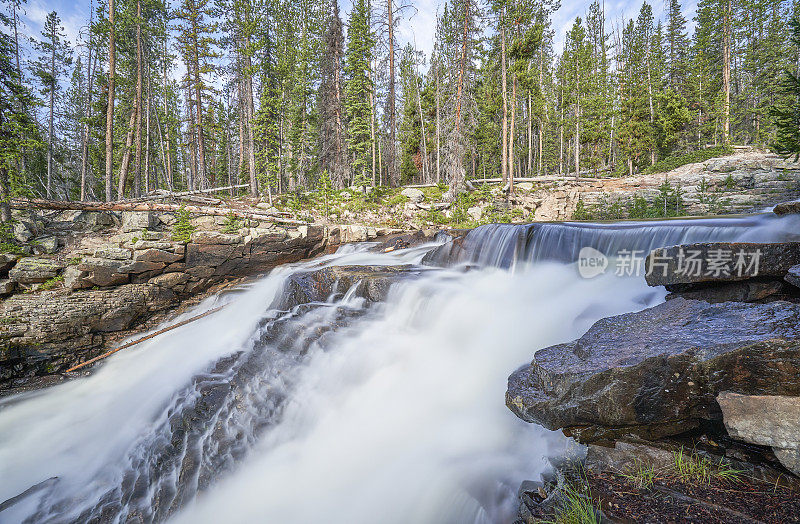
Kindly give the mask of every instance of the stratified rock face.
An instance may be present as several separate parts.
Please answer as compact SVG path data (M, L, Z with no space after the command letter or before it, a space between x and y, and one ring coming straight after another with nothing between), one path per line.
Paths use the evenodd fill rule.
M0 384L11 378L56 371L72 364L92 349L102 345L104 333L128 329L138 321L175 304L176 296L174 292L162 286L146 284L129 284L106 290L91 290L71 292L63 290L32 294L19 294L9 298L0 305Z
M800 242L770 243L744 243L710 242L675 246L653 250L646 259L647 283L651 286L664 286L680 288L681 286L709 282L728 282L745 280L753 278L772 278L783 279L793 266L800 264Z
M522 419L553 429L565 428L584 442L614 438L627 434L649 439L682 433L698 425L701 419L720 419L721 413L715 397L722 391L766 395L800 395L800 305L779 301L763 304L730 303L718 304L677 298L643 311L599 320L580 340L539 350L532 363L518 370L509 378L506 402L509 408Z
M761 395L743 395L725 391L716 398L723 412L724 424L731 437L754 444L770 446L781 463L796 474L800 475L800 397Z

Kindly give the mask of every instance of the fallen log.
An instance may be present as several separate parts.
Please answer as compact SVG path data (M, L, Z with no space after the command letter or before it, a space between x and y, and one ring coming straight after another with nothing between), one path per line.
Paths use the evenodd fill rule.
M445 202L439 203L433 203L429 204L415 203L415 206L420 209L429 211L430 209L436 210L440 210L447 209L451 207L451 203Z
M123 203L143 202L171 198L176 198L200 194L219 192L234 189L249 188L249 184L242 184L240 185L235 185L205 189L177 192L172 192L164 190L156 190L152 194L141 197L121 200L116 202Z
M224 308L227 304L222 305L195 316L172 325L145 336L129 342L109 351L82 363L67 369L65 373L71 372L91 364L107 357L119 351L153 338L162 334L210 315Z
M142 202L137 203L115 202L92 202L58 201L39 199L16 198L11 200L10 207L14 209L76 210L87 211L138 211L175 212L182 208L191 213L202 215L227 216L232 215L236 217L292 225L306 225L310 222L286 218L273 214L248 211L231 208L217 208L204 206L169 204Z

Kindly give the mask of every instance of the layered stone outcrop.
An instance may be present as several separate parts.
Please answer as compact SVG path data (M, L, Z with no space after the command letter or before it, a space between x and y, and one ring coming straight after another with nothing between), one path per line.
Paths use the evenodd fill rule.
M99 352L115 334L136 328L155 314L176 306L186 299L211 287L236 279L267 272L278 265L298 261L322 253L343 243L374 240L394 231L362 226L326 226L314 224L287 226L267 222L239 221L234 228L225 217L202 216L191 219L193 231L187 241L176 240L171 226L176 220L173 215L148 212L70 212L50 214L17 213L17 225L29 241L18 255L0 255L0 295L10 296L0 303L0 388L7 387L27 377L61 371ZM56 238L53 252L41 252L37 247L41 238Z

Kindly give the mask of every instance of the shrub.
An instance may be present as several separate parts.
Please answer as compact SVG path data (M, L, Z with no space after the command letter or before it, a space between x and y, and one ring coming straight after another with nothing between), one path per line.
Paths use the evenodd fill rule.
M229 213L226 217L226 220L223 226L223 232L229 234L234 234L238 233L243 226L243 220L237 217L233 213Z
M189 242L192 234L196 228L191 223L190 213L185 208L182 204L176 214L176 220L172 230L172 240L178 242Z
M649 174L665 172L687 164L702 162L709 159L733 154L733 149L729 146L723 145L699 150L684 154L670 156L661 160L644 170L644 174Z

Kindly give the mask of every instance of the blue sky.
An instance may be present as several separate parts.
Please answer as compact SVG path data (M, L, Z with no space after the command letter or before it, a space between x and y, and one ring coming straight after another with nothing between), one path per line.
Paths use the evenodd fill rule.
M55 0L29 0L24 7L26 12L23 21L26 25L25 32L38 37L45 17L49 11L56 10L61 16L67 37L73 45L80 40L80 36L88 21L89 9L89 1ZM412 42L428 56L432 48L437 10L443 5L444 0L408 0L417 8L416 13L413 9L407 10L407 17L401 21L398 31L398 36L401 43ZM553 26L556 32L555 41L556 50L560 51L563 45L564 35L577 16L585 17L589 1L562 0L562 7L553 14ZM629 2L622 0L606 0L605 5L608 20L610 24L637 16L642 1ZM684 16L692 28L696 7L696 0L682 1ZM663 19L666 6L666 0L654 0L652 4L655 18ZM343 19L347 21L347 14L350 9L350 0L339 0Z

